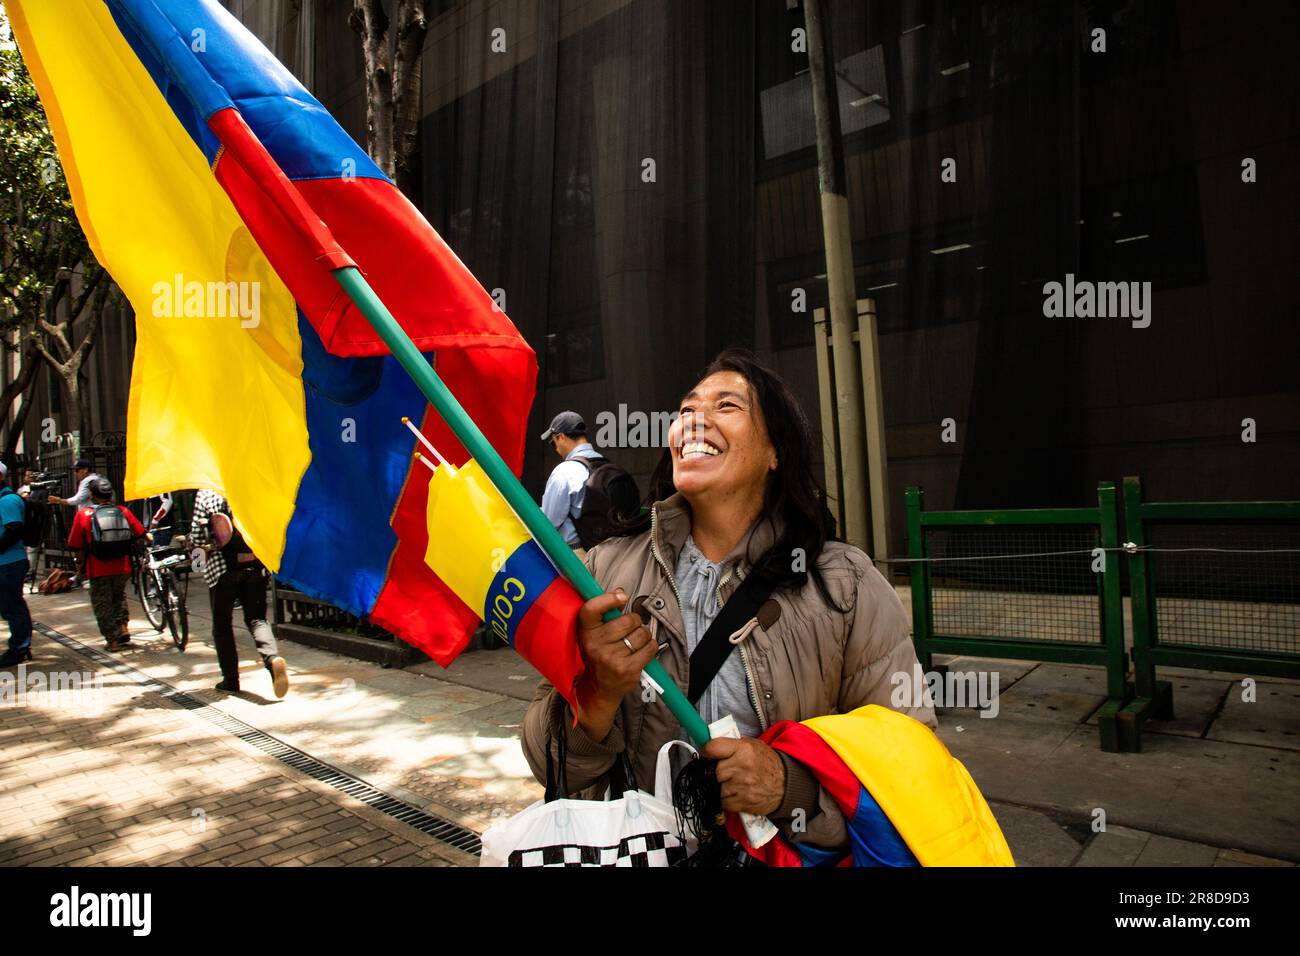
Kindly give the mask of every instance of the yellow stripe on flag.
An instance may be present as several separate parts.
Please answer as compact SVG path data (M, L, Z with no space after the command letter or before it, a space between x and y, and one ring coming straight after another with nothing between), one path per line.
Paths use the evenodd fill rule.
M439 465L430 481L427 508L429 541L425 557L426 563L451 590L481 617L488 590L496 574L515 551L529 536L523 525L475 462L471 461L455 470L445 465Z
M78 216L97 257L127 295L136 313L137 338L128 411L126 497L133 498L184 488L213 488L226 494L249 545L273 571L278 567L300 480L310 462L296 306L209 169L205 157L170 110L154 82L120 34L103 0L6 0L16 39L43 101L56 140ZM243 283L244 304L257 306L256 315L217 317L208 310L220 302L214 283ZM186 316L186 300L205 313Z

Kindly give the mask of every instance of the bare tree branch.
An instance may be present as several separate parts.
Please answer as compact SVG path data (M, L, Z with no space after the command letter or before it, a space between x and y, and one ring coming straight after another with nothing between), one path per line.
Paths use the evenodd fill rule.
M39 358L38 347L35 342L29 341L23 354L19 375L0 392L0 421L7 414L7 410L18 396L25 392L35 377Z
M76 350L69 359L69 364L73 365L79 371L98 337L102 324L109 288L102 285L96 293L84 335Z
M74 322L80 315L85 306L105 275L105 271L100 267L96 267L82 287L81 291L71 306L69 317Z

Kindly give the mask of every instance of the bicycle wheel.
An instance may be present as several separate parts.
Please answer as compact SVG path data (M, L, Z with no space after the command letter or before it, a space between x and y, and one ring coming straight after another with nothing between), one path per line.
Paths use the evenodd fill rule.
M158 573L145 566L140 567L137 584L141 602L150 623L158 633L165 627L164 602Z
M161 575L161 582L162 611L167 629L170 633L174 644L180 647L181 643L179 622L176 611L174 593L169 575Z
M175 610L175 617L179 630L179 636L173 631L173 638L178 650L183 652L187 647L189 632L189 623L185 592L180 586L175 576L170 576L170 588Z

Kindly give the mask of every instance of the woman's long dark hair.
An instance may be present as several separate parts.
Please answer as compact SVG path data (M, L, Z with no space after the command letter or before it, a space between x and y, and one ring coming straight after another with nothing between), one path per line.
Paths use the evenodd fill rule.
M777 455L778 467L768 477L761 518L779 527L781 536L765 556L748 556L757 561L752 572L765 576L775 587L801 588L810 574L826 602L836 608L816 564L827 540L836 540L835 522L825 503L825 494L814 473L811 428L802 407L784 380L747 350L732 348L721 352L701 375L700 380L720 372L734 372L747 380L760 406L770 441ZM666 448L652 475L641 516L620 530L620 534L635 534L650 528L649 507L674 493L671 450Z

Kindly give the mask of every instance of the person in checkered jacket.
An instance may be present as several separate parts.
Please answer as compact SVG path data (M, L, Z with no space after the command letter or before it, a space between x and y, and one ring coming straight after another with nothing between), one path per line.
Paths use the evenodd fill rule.
M190 546L200 548L203 554L201 569L209 589L213 622L213 640L223 678L215 689L232 693L240 693L240 677L238 655L234 637L233 614L235 601L239 600L247 628L253 636L258 653L271 677L276 698L284 698L289 686L286 661L280 654L273 630L267 619L267 570L253 554L234 525L232 512L225 498L213 490L202 490L197 493L191 524ZM213 525L224 525L227 520L231 531L228 541L221 541Z

